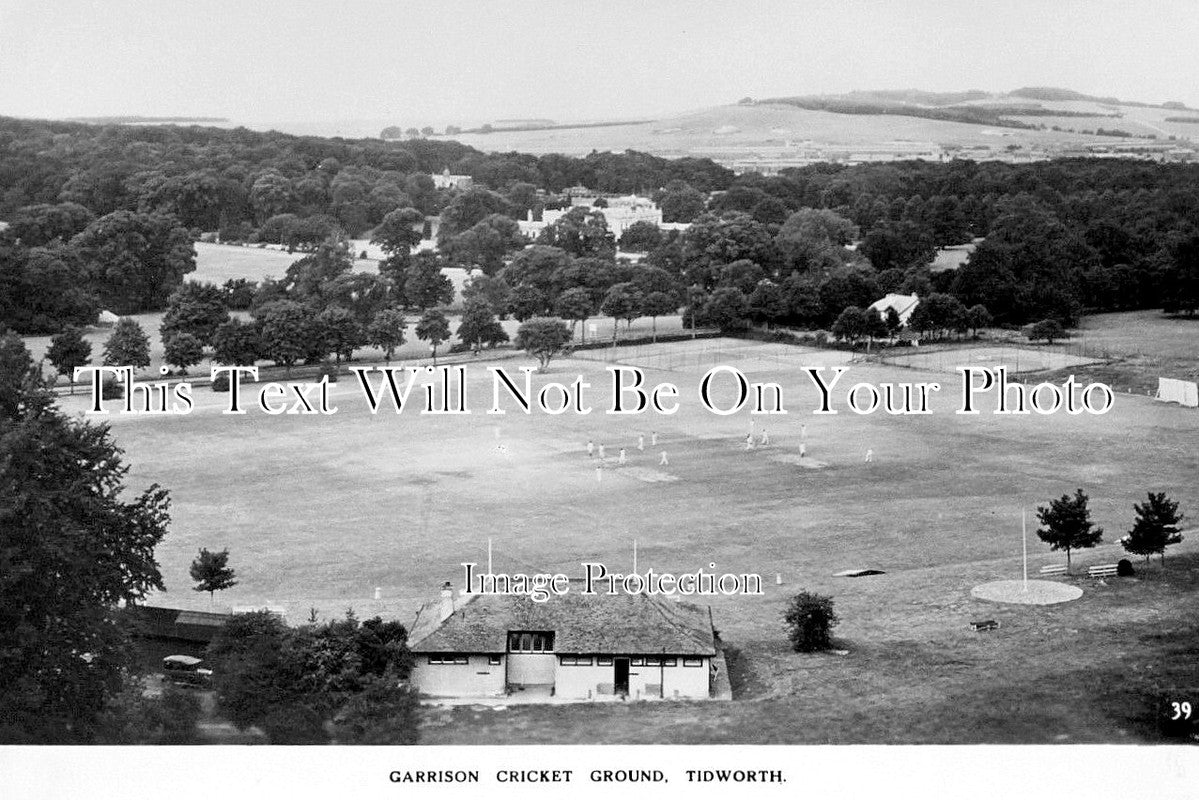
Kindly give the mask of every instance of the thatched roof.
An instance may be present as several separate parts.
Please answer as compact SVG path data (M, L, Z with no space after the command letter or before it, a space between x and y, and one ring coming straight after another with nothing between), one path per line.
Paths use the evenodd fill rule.
M413 653L505 653L509 631L553 631L555 635L554 652L572 654L621 654L714 655L716 651L709 609L681 601L677 602L643 594L583 595L572 584L572 591L538 604L524 596L486 594L455 597L455 613L441 622L439 600L425 604L419 613L408 642Z

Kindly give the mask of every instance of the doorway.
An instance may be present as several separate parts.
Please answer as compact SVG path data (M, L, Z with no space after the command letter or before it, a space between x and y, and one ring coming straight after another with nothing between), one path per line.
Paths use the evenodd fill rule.
M630 658L614 658L614 692L618 695L627 696L629 692L629 684Z

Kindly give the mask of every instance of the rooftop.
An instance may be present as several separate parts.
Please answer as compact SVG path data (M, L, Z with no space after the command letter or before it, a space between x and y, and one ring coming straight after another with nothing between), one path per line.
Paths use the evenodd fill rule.
M412 652L452 652L499 653L506 652L508 631L553 631L555 635L554 651L560 653L665 653L673 655L715 655L716 647L709 609L685 602L668 600L644 594L581 594L581 586L572 582L571 591L538 603L523 595L474 594L454 597L456 612L440 622L440 601L427 602L419 611L409 639Z

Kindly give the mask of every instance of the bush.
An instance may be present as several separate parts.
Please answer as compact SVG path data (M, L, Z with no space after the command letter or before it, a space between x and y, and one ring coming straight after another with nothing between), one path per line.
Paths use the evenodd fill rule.
M124 399L124 382L110 377L106 377L102 380L103 396L107 399Z
M1127 559L1120 559L1117 564L1117 575L1123 577L1129 577L1135 575L1135 571L1131 562Z
M828 649L831 642L831 630L839 621L834 611L832 598L818 594L802 591L791 599L784 613L784 619L787 624L790 641L795 652L811 652Z
M213 380L211 384L211 390L214 392L228 392L230 387L230 382L227 374L222 373Z
M338 374L336 366L328 362L322 362L320 368L317 378L318 381L326 377L328 378L330 383L337 383L338 379Z

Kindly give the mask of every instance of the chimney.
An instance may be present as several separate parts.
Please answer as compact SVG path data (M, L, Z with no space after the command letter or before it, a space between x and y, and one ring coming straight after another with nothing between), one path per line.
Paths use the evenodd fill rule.
M455 610L454 603L454 594L451 582L448 581L443 584L440 594L440 620L443 621L452 616Z

